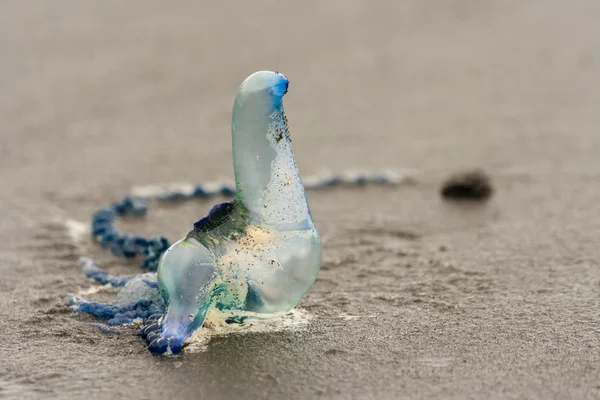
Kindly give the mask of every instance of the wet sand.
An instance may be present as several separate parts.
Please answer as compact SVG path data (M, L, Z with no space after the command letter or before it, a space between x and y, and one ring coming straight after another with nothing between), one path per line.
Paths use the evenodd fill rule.
M388 2L349 1L261 2L234 8L214 2L105 1L89 2L58 0L40 3L6 0L0 6L0 272L0 398L379 398L579 398L599 398L600 206L600 86L600 3L596 0L422 1ZM88 222L91 212L131 191L134 185L231 179L230 112L237 85L251 72L262 69L280 70L292 80L285 102L298 163L304 177L323 171L409 169L419 172L416 184L397 188L337 189L309 194L311 208L324 240L323 268L316 283L299 307L314 316L306 330L228 336L211 340L206 351L168 358L152 357L136 336L106 336L86 325L91 319L67 312L64 295L92 286L75 262L81 252L96 258L113 273L130 273L137 268L100 250L87 238L78 244L70 237L64 221ZM171 240L181 237L212 204L200 202L174 206L153 205L147 220L122 222L123 229L141 233L165 233ZM493 179L495 195L486 203L451 203L438 194L444 179L461 168L482 167Z

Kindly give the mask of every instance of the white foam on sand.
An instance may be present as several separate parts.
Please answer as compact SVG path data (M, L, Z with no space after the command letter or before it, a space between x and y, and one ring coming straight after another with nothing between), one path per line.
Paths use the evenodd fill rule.
M350 315L346 313L343 313L338 316L338 317L347 321L354 320L360 318L358 317L360 316Z
M77 294L76 297L83 297L99 293L106 291L109 291L114 289L111 285L107 284L105 285L95 285L85 289L80 289Z
M82 222L72 219L65 219L64 224L68 235L74 243L79 243L83 240L85 236L89 234L89 229L88 225Z
M204 351L208 348L208 344L213 337L225 336L232 334L259 333L266 333L286 331L296 331L305 329L312 317L306 310L300 309L294 309L287 313L263 314L236 312L235 316L250 317L241 324L233 323L228 325L225 321L234 314L213 309L208 313L203 327L197 330L187 342L185 351L198 352Z

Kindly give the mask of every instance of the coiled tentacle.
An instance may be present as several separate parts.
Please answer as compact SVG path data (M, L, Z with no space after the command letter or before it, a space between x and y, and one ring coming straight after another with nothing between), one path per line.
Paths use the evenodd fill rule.
M131 323L136 319L145 319L152 315L162 311L162 307L154 304L148 300L141 300L137 302L124 305L117 305L99 302L88 301L84 299L72 296L68 296L68 300L73 310L80 312L84 312L98 318L108 320L108 325L113 326Z
M121 287L125 286L128 282L138 275L117 276L109 274L98 266L93 260L85 257L81 257L78 262L83 266L84 274L89 278L91 278L102 284L108 284L114 287Z

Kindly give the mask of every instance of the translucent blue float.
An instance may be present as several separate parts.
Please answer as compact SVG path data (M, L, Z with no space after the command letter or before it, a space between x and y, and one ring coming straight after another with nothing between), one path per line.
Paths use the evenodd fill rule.
M206 217L197 222L187 236L170 247L162 257L157 274L160 291L166 306L166 312L149 344L150 350L157 353L178 352L186 338L202 325L209 307L214 306L222 310L236 310L266 313L289 311L297 304L315 281L321 262L321 243L319 234L313 222L292 149L282 99L288 88L288 81L282 74L263 71L252 75L243 82L238 91L234 104L232 125L233 157L237 194L233 201L215 206Z

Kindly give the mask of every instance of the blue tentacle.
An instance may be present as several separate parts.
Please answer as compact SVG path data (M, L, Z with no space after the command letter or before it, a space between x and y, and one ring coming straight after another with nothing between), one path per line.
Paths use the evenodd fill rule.
M86 257L81 257L78 262L83 266L84 274L89 278L93 279L102 284L108 284L114 287L122 287L128 282L137 275L116 276L109 274L105 271L99 267L97 265L94 260Z

